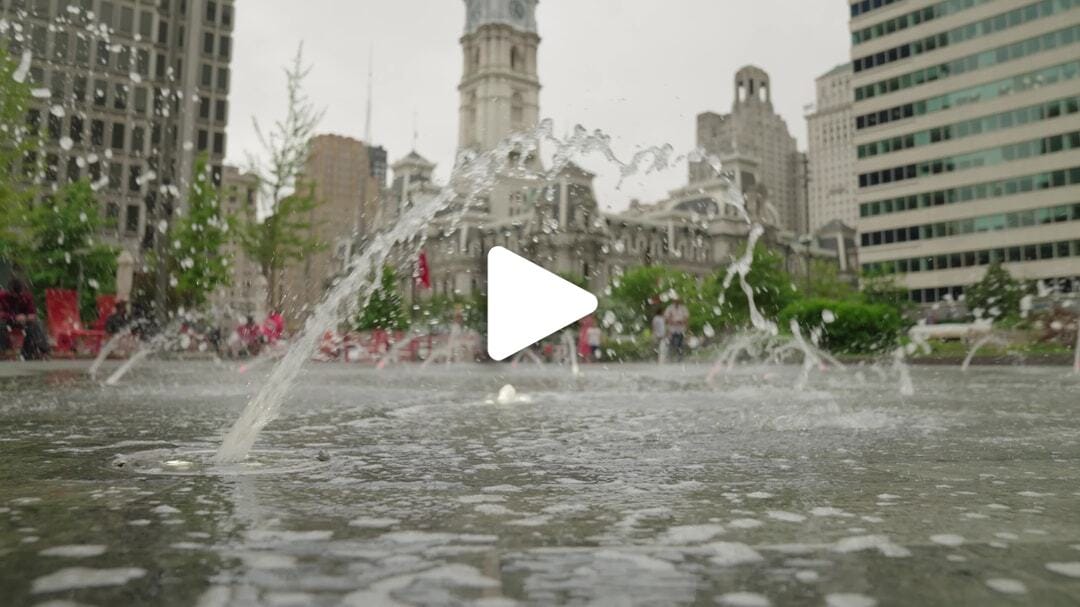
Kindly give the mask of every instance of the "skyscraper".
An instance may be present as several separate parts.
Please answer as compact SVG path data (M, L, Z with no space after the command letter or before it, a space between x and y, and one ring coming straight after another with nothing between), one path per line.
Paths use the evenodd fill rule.
M234 0L34 0L0 0L0 17L9 25L2 42L16 59L30 58L29 80L35 88L35 102L27 120L42 131L42 153L26 159L27 174L35 175L46 190L87 177L93 183L107 215L116 225L104 236L137 254L154 245L160 221L171 216L173 209L183 206L196 157L205 153L216 184L220 184L225 153L234 15Z
M316 204L304 221L310 224L308 236L317 241L318 249L307 252L303 259L290 263L282 274L283 298L275 293L273 301L284 301L284 316L292 323L304 318L313 305L319 302L331 282L342 273L360 236L372 230L376 219L378 198L382 185L378 178L386 173L381 163L385 161L385 152L380 148L371 148L363 142L349 137L323 134L311 138L308 158L300 182L300 187L310 188Z
M838 66L816 79L816 102L811 113L807 116L809 151L808 202L809 228L813 233L835 219L853 228L858 217L858 208L855 198L858 183L854 172L855 150L853 142L854 127L852 109L853 104L852 71L850 62Z
M978 281L992 262L1001 261L1016 278L1041 280L1066 289L1075 288L1074 277L1080 276L1080 3L1073 0L1009 1L963 0L892 2L864 0L850 4L860 237L862 270L895 275L916 302L926 303L962 296L965 287Z
M763 69L753 66L745 66L735 74L735 96L731 113L722 115L711 112L701 113L697 119L697 145L708 153L720 157L735 155L747 157L757 161L760 183L766 187L770 199L779 214L780 226L784 229L798 233L806 233L804 157L798 151L796 139L790 134L785 121L773 108L769 75ZM715 178L714 169L707 163L690 163L690 183L700 183Z

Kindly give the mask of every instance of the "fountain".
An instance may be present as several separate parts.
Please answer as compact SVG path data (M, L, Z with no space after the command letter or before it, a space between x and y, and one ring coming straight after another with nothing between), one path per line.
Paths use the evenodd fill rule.
M348 302L368 300L377 285L368 279L374 270L382 266L394 249L412 243L417 250L421 243L415 241L437 214L459 202L458 218L502 177L511 175L540 181L550 179L562 171L574 156L599 153L619 168L622 179L642 172L646 173L668 167L673 161L670 147L653 147L638 151L629 162L620 161L610 146L610 139L601 132L590 133L580 126L566 139L554 136L551 121L546 119L532 132L516 134L501 142L496 148L480 154L462 153L448 184L437 195L413 205L391 230L377 236L369 246L351 261L346 276L331 289L306 322L304 328L287 353L226 435L215 457L219 463L239 462L246 458L261 430L276 417L289 390L303 366L315 352L319 337L336 325L339 310ZM541 173L530 172L525 165L525 159L541 150L541 144L553 147L550 169ZM753 245L765 230L756 225L751 232L750 254L740 261L737 272L753 308L752 292L745 278L750 269ZM729 201L745 215L745 206L739 193L731 188L733 200ZM710 162L721 176L725 175L718 160L709 158ZM755 323L766 324L754 307L752 313ZM730 281L736 272L729 273Z

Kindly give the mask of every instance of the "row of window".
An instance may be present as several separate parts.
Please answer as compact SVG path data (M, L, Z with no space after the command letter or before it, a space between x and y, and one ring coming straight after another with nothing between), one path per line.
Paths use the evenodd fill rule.
M937 206L1010 196L1022 193L1076 185L1080 185L1080 167L1069 168L1024 176L958 187L864 203L860 205L860 217L869 217L902 212Z
M80 146L86 142L90 148L105 148L107 144L110 149L129 153L135 156L143 156L147 154L147 126L133 125L123 122L115 122L110 125L105 121L100 119L87 120L78 114L65 118L49 113L46 118L45 134L49 140L59 144L65 138L69 140L72 147ZM224 156L226 149L225 133L218 131L212 133L206 129L198 129L194 143L198 152L210 152L218 156ZM29 110L26 121L29 133L36 133L40 131L41 123L41 114L39 110ZM162 145L162 128L160 124L153 124L149 129L149 143L152 150ZM177 143L176 126L169 126L167 147L176 149ZM127 134L129 130L131 135L129 141ZM68 129L63 128L66 120Z
M1003 163L1051 154L1072 149L1080 149L1080 130L988 149L859 174L859 188L872 187L878 185L927 177L933 175L956 172L975 168L993 166Z
M859 130L941 111L1008 95L1017 94L1035 88L1072 80L1080 74L1080 60L1041 69L949 93L917 102L905 104L857 116L855 129Z
M886 6L890 5L900 0L861 0L863 1L851 4L850 8L851 16L855 17Z
M966 219L861 233L861 246L868 247L989 232L1014 229L1074 221L1080 221L1080 202L1038 209L995 214Z
M912 302L921 303L954 302L960 301L965 292L965 286L950 286L924 289L916 289L909 292L909 297ZM1059 293L1071 293L1075 291L1080 291L1080 277L1062 277L1058 278L1041 279L1039 282L1049 290Z
M1080 257L1080 240L1065 241L986 249L933 256L926 256L879 262L862 264L862 269L865 274L882 275L916 273L984 266L997 262L1008 263L1033 262L1067 258Z
M865 100L970 72L1012 61L1074 43L1080 36L1080 25L1067 28L978 53L857 88L854 93L856 101Z
M1080 0L1039 0L1041 1L943 32L854 60L853 69L856 73L889 64L901 60L999 32L1073 9L1080 5Z
M993 0L945 0L936 4L890 19L880 22L852 33L852 42L853 46L925 23L964 10L983 4Z
M858 159L893 153L912 148L998 131L1080 112L1080 97L1071 97L956 123L861 145L857 149Z

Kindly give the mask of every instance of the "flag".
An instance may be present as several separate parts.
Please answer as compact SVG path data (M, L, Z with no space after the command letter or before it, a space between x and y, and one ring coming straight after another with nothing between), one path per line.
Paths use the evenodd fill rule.
M431 280L430 269L425 251L421 251L417 264L416 274L415 275L416 283L421 287L425 289L431 289Z

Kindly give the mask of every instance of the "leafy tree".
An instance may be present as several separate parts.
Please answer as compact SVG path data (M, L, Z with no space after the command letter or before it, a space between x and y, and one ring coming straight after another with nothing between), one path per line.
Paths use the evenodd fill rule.
M362 331L381 329L386 330L403 330L409 327L409 318L404 308L402 298L398 291L396 271L389 267L383 267L379 288L375 290L354 323L356 329Z
M187 213L178 220L172 231L173 245L170 251L170 269L175 280L174 300L188 308L197 308L205 304L209 295L218 288L229 283L231 276L228 258L224 256L223 250L229 239L229 218L225 217L220 206L220 194L211 181L205 156L200 156L196 162L194 173L195 177L189 193Z
M965 299L968 308L975 318L990 318L996 320L1009 320L1018 318L1020 314L1020 305L1022 298L1030 291L1027 287L1014 279L1000 261L996 261L989 266L981 280L967 289Z
M95 294L114 292L118 250L100 243L95 239L103 226L98 203L90 186L85 180L66 186L34 208L29 214L29 229L32 241L22 256L22 263L36 289L54 288L75 289L81 293L80 306L84 317L92 317L96 308Z
M240 240L247 254L258 263L268 286L268 306L279 310L284 297L279 282L280 272L290 263L324 247L312 232L311 214L317 205L312 187L301 180L309 154L310 140L325 112L315 108L305 93L304 81L311 71L304 64L301 44L291 66L285 69L287 93L287 109L285 118L275 123L273 131L265 132L256 120L254 126L265 156L264 160L252 162L252 172L258 177L262 194L267 206L263 220L246 223L240 228Z
M864 273L861 278L863 299L868 303L888 305L893 307L902 313L910 309L913 305L906 289L897 283L895 276L891 274L887 274L882 271L876 271L868 273Z
M754 250L752 264L746 279L752 290L755 305L765 318L776 318L780 311L797 299L797 294L790 275L785 270L783 257L760 243ZM740 326L749 323L750 319L748 299L737 276L725 290L723 285L727 272L724 270L717 273L707 284L706 295L719 306L718 318L721 324L727 326Z
M486 329L487 301L486 294L477 293L470 296L455 295L451 296L441 295L433 295L428 299L415 305L413 317L416 322L427 325L448 325L459 319L463 326L483 333Z
M856 286L850 281L840 276L839 267L836 263L827 260L813 259L810 263L810 270L807 277L803 277L799 282L800 290L803 296L807 297L840 300L858 299L859 295Z
M711 310L712 305L703 299L701 286L695 276L663 266L643 266L630 269L617 278L610 287L608 296L603 303L602 318L610 311L626 332L639 333L648 327L654 314L661 311L677 296L690 310L690 331L697 333L714 320Z
M26 227L29 219L28 214L34 191L19 174L21 163L27 158L31 158L38 145L38 134L27 125L26 117L32 97L30 84L26 80L25 70L20 69L21 63L8 55L5 49L0 44L0 259L14 260L28 243Z

